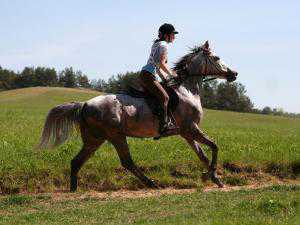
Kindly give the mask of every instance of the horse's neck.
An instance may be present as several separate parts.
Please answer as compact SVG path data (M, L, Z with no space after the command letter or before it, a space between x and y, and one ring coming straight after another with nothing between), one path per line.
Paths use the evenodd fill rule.
M196 118L196 120L201 119L202 115L202 108L200 94L202 79L193 77L194 78L190 77L182 83L178 89L178 93L179 97L185 104L182 104L178 106L181 107L186 107L191 109L189 110L183 110L189 112L193 112L191 116L194 115L195 110L197 110L196 113L198 113L199 117L200 118Z
M202 82L203 78L201 77L194 76L187 78L182 84L182 86L186 88L189 91L196 97L200 97L200 93L202 85Z

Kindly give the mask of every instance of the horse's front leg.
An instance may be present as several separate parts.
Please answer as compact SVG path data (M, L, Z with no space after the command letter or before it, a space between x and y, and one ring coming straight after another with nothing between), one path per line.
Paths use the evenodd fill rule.
M195 140L187 138L189 137L183 137L191 147L197 155L201 162L203 162L206 168L209 170L210 166L209 168L209 160L205 153L201 147Z
M216 144L205 135L199 128L197 124L193 123L188 129L184 129L181 134L181 136L185 138L191 146L196 152L201 161L203 161L208 167L208 174L213 182L217 184L219 188L224 186L223 184L217 176L217 172L216 174L217 168L218 148ZM205 154L201 148L195 141L206 145L209 146L212 152L212 159L210 164L209 166L209 161Z

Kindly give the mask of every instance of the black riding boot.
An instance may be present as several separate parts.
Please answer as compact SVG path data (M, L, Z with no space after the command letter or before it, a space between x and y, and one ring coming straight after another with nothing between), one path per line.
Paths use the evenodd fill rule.
M161 136L165 134L169 131L173 129L175 129L175 125L170 117L168 116L163 115L162 119L161 117L160 119L160 123L159 132Z

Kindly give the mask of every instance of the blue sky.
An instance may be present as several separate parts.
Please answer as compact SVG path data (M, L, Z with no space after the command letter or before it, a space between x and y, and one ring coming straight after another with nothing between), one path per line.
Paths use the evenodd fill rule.
M299 88L300 83L299 64L300 40L300 2L294 1L229 1L139 1L135 0L127 1L106 1L102 0L76 1L64 1L0 0L0 63L2 67L20 71L26 66L43 66L54 67L59 70L69 66L81 70L88 75L90 79L99 78L106 79L113 74L139 70L147 60L152 40L156 37L158 26L165 22L173 23L180 33L174 43L169 48L169 61L174 62L181 56L187 53L188 49L205 41L210 40L213 50L227 63L239 72L238 81L245 85L248 94L257 107L269 106L274 107L281 107L286 111L300 113Z

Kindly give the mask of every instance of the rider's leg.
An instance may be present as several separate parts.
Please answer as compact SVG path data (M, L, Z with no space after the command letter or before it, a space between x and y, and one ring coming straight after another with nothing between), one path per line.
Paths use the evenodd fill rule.
M156 91L160 97L160 102L163 107L163 111L164 115L163 114L164 122L167 123L168 121L168 107L169 97L167 93L161 85L156 79L154 82L155 87L157 87L157 91ZM154 88L153 90L155 90Z
M152 95L157 98L162 106L164 113L164 117L163 115L164 121L166 124L168 120L168 113L167 115L169 97L166 91L165 90L157 80L156 80L154 75L146 71L142 71L140 76L142 83L142 84L147 91Z

